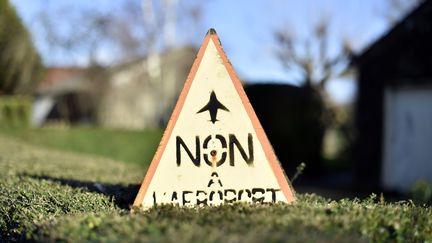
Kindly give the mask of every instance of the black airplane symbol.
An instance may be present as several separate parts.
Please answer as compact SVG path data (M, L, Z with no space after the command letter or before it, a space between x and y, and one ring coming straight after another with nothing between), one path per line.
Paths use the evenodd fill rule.
M205 111L209 111L210 115L210 120L213 124L217 121L217 115L218 109L224 110L229 112L229 108L228 110L223 104L219 102L214 91L212 91L210 95L210 98L208 103L202 108L197 112L197 114Z

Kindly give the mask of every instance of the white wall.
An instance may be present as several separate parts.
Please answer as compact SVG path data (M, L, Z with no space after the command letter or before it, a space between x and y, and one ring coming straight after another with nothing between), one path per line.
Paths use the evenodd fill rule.
M432 183L432 87L426 88L402 88L394 89L388 88L385 90L384 105L384 140L383 155L382 184L386 189L397 190L403 192L409 192L416 181L420 179L425 179Z
M32 109L31 120L31 125L35 127L38 127L42 125L46 120L50 112L55 104L55 100L52 96L46 95L47 96L42 96L35 99L33 103Z

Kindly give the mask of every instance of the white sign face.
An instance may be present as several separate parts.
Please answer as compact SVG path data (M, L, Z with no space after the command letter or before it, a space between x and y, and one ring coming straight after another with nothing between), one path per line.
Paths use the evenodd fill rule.
M242 202L272 203L279 202L289 203L295 200L294 193L248 100L240 82L234 72L223 51L218 38L214 30L210 30L203 43L169 122L161 142L134 203L134 206L150 207L154 205L167 204L177 204L181 206L208 205L218 205L223 203Z

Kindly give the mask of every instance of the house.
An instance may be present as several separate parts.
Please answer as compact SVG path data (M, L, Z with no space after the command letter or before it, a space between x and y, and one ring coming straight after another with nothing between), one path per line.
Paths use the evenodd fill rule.
M134 129L157 128L163 126L168 120L171 114L178 96L183 86L196 55L197 50L193 47L183 47L167 50L161 55L157 57L156 65L152 65L154 70L150 70L149 62L155 62L150 58L138 60L111 68L108 72L108 79L106 84L98 106L98 124L103 127L119 129Z
M89 79L91 70L86 68L72 67L51 67L46 69L45 77L36 89L32 112L31 123L34 126L40 126L48 122L55 122L60 121L73 124L73 123L94 122L94 116L95 104L94 99L95 83Z
M169 49L163 53L152 58L141 58L137 60L106 68L96 67L85 68L69 67L54 67L48 68L45 78L36 90L36 97L33 107L32 122L33 126L40 126L52 121L60 121L69 124L90 124L112 129L138 129L157 128L166 123L175 104L178 95L188 74L197 51L193 46Z
M356 163L356 177L359 185L365 189L381 189L405 193L409 192L418 180L424 180L432 182L432 1L425 1L406 17L397 24L385 35L370 46L360 55L354 59L353 64L357 69L358 79L358 92L356 112L357 143L355 155Z

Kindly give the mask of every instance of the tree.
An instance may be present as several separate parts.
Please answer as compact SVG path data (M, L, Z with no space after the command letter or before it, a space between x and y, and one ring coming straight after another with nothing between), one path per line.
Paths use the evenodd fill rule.
M314 88L322 94L326 85L331 80L339 77L346 71L352 52L351 44L347 41L344 41L342 46L334 56L330 55L329 50L329 35L328 35L330 23L328 19L323 19L315 25L311 35L304 39L297 38L294 33L284 30L276 31L275 36L279 47L277 55L282 64L289 70L300 73L302 86Z
M297 74L300 78L300 82L303 89L310 90L310 106L303 109L306 114L308 112L312 114L307 119L314 119L321 123L321 131L317 131L315 135L317 141L322 141L325 130L332 127L337 127L344 135L345 139L353 142L353 132L346 128L347 126L351 129L352 124L347 124L348 120L341 121L336 118L340 117L341 111L332 102L325 89L327 84L332 80L342 77L348 73L349 69L349 64L352 58L353 52L350 42L347 38L337 41L330 45L330 40L329 31L331 27L331 22L329 18L321 18L312 28L306 37L301 38L293 32L286 29L280 29L275 32L275 36L278 46L277 57L287 70ZM388 0L385 4L386 9L380 13L385 18L391 23L396 21L406 14L406 12L423 0ZM312 162L312 167L319 168L314 161L305 161L309 166ZM330 47L336 47L336 50L330 51Z
M343 76L348 68L349 63L352 53L352 49L349 41L344 40L338 50L330 52L329 31L331 21L327 18L322 18L312 29L308 36L301 38L292 32L282 29L275 32L275 36L278 46L277 57L286 69L294 73L299 77L299 81L301 85L302 100L301 107L289 108L287 112L291 109L300 109L303 113L296 115L302 118L304 122L297 123L295 128L287 128L286 139L297 137L299 142L305 144L307 153L297 155L306 160L307 168L306 172L318 173L321 168L321 155L324 133L333 124L335 108L328 95L325 89L327 84L333 79ZM293 162L298 163L304 161L286 161L292 165ZM300 153L298 149L297 151L289 151L292 153ZM288 166L287 170L293 169ZM285 157L281 153L280 157Z
M10 4L8 0L0 0L0 94L28 94L32 92L39 81L43 70L42 62L32 42L30 35L18 16L15 10Z
M69 55L68 63L76 63L78 59L87 59L89 65L101 66L108 64L116 64L151 56L165 49L172 47L176 36L175 28L186 22L191 26L197 25L200 11L200 4L191 4L187 1L173 0L128 0L112 3L112 9L104 10L89 7L73 5L57 5L42 9L38 15L39 22L42 32L39 37L48 39L49 49L54 56L62 60L52 60L52 62L64 62L64 54ZM101 57L100 53L108 50L111 58L108 62ZM191 33L182 33L186 36Z
M186 46L184 40L176 40L180 36L186 36L190 33L184 32L177 36L175 29L187 23L189 28L184 29L189 30L198 23L200 5L195 2L183 0L126 0L124 1L113 1L107 4L108 8L98 8L100 6L64 4L48 5L41 9L39 16L39 26L43 33L39 33L40 37L48 40L51 59L49 63L57 65L80 65L87 68L84 79L89 83L95 84L93 88L89 88L92 97L96 97L94 105L99 121L107 120L105 110L119 109L110 104L112 95L116 94L124 98L116 100L118 107L129 102L133 103L120 110L131 109L136 109L144 112L132 112L138 119L130 120L147 119L140 124L158 124L164 121L166 112L171 108L171 100L177 90L176 81L180 79L177 73L177 68L182 66L180 62L169 61L181 48L176 48ZM114 83L118 73L128 73L121 78L126 81L118 86ZM146 110L154 110L152 114L145 113ZM138 101L144 99L148 102Z

